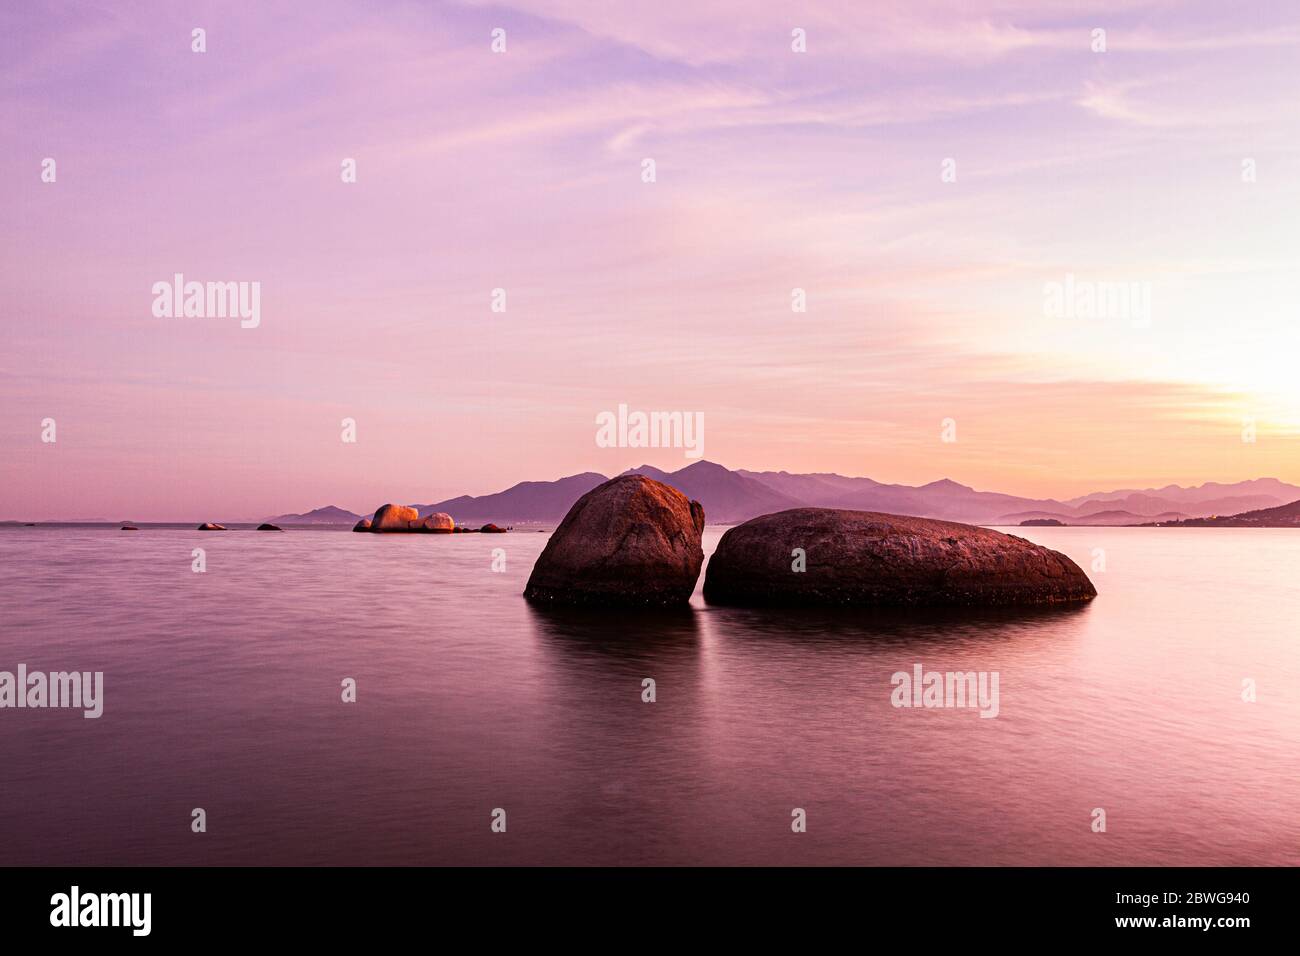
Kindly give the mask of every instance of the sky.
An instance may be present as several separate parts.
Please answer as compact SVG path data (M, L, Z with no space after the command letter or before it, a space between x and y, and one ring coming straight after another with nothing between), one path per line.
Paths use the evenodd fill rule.
M598 446L596 416L619 407L703 415L703 457L736 468L835 472L915 485L947 477L975 487L1037 497L1270 476L1300 483L1300 276L1300 9L1289 3L826 2L541 0L515 3L169 3L7 3L0 12L0 518L241 519L335 504L353 510L496 491L522 480L690 464L683 450ZM178 273L195 282L260 282L260 319L155 316L153 285ZM1145 289L1150 311L1053 309L1049 289Z

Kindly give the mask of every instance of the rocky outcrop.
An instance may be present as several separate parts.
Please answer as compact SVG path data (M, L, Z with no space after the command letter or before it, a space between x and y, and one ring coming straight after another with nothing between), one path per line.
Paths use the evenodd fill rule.
M428 515L422 522L422 530L431 533L451 534L456 530L453 519L446 513L439 512Z
M537 605L569 605L667 607L687 603L697 581L703 558L701 536L704 525L704 508L673 488L641 475L625 475L607 482L584 494L569 510L534 565L523 596Z
M832 606L1014 606L1081 602L1096 597L1096 590L1082 570L1068 557L1018 537L983 528L949 522L871 512L804 508L758 517L726 531L710 559L705 578L704 597L709 603L748 606L773 605Z
M263 523L255 530L262 531L282 531L283 529L271 523Z
M227 530L224 526L214 523L204 523L196 529L200 531L223 531Z
M499 527L493 523L490 523L483 526L479 529L481 533L506 533L507 529Z
M389 503L382 506L375 512L370 528L371 532L402 532L417 531L421 529L420 519L417 511L414 507L398 505Z

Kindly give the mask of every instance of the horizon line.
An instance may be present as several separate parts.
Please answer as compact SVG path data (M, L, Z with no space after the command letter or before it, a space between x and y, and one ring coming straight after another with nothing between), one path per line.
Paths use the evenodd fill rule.
M1250 482L1273 481L1294 487L1300 486L1272 475L1257 476L1229 481L1207 480L1185 485L1173 480L1164 484L1091 491L1066 498L1049 497L1045 498L996 490L983 490L946 476L916 485L878 480L865 475L847 475L832 471L798 472L781 469L733 468L708 459L701 458L673 471L646 463L625 469L612 475L590 470L573 472L549 479L524 478L498 490L473 494L464 492L424 504L407 503L409 507L425 507L461 498L477 499L503 493L526 483L549 484L586 475L597 475L608 481L625 474L651 469L670 476L700 465L711 465L731 473L780 474L795 476L831 476L853 480L871 481L883 487L921 489L948 482L978 494L993 494L1039 502L1053 502L1064 505L1071 501L1121 493L1157 492L1171 487L1186 491L1203 488L1207 485L1236 485ZM97 516L93 517L0 518L0 523L91 523L105 523L132 522L162 524L188 523L192 520L207 521L212 517L192 519L109 518ZM358 512L331 502L301 511L274 511L259 517L227 517L221 520L234 524L255 523L288 514L305 514L326 508L336 508L363 517L376 509ZM381 502L376 508L384 504L401 502Z

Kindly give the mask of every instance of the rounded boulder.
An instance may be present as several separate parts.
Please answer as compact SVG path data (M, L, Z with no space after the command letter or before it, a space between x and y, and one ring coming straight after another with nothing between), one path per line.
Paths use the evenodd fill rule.
M375 512L370 528L371 532L404 532L420 529L420 522L418 511L414 507L398 505L389 503L382 506Z
M985 528L923 518L846 510L803 508L759 517L727 530L709 561L704 584L704 599L713 604L744 606L956 606L989 607L1065 604L1090 600L1098 593L1084 572L1068 557L1022 538Z
M451 516L445 513L433 513L423 519L422 528L425 532L447 534L454 533L456 527Z
M613 479L586 493L572 506L535 563L523 596L536 605L663 607L686 605L696 584L703 559L701 537L705 521L703 507L672 487L641 475L627 475Z

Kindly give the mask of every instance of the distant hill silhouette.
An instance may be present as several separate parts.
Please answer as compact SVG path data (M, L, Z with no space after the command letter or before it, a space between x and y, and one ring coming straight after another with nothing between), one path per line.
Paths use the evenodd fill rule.
M1136 495L1147 496L1181 504L1199 504L1220 499L1232 500L1255 495L1272 501L1272 506L1281 505L1300 498L1300 487L1282 482L1274 478L1259 478L1228 484L1213 482L1186 488L1176 485L1168 485L1158 489L1126 489L1103 493L1094 493L1067 500L1066 504L1076 507L1093 498L1114 499Z
M1171 522L1157 522L1157 527L1300 527L1300 499L1281 506L1256 510L1228 516L1217 516L1194 518Z
M359 520L360 516L336 506L330 505L299 514L287 514L268 517L263 520L267 523L280 525L351 524Z
M781 492L743 473L731 471L720 465L706 461L700 461L670 474L646 465L623 473L640 473L676 488L689 498L699 501L705 508L706 520L712 523L738 523L763 514L768 514L806 505L804 501Z
M607 480L605 476L590 471L552 481L524 481L498 493L482 496L461 496L431 504L415 505L421 517L438 512L449 513L458 524L473 524L481 521L512 522L532 521L539 522L558 522L575 501L588 491Z

